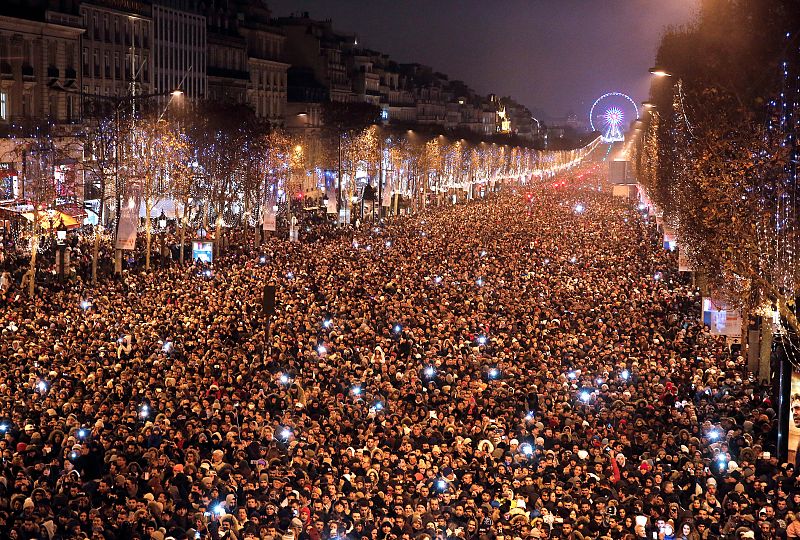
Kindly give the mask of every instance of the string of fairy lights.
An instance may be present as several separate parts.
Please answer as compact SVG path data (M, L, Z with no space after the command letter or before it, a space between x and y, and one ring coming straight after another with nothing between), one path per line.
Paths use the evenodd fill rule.
M798 35L787 34L787 54L780 71L782 85L778 96L769 103L768 117L763 141L751 139L747 148L735 141L722 148L740 161L730 167L743 167L744 172L731 169L729 191L721 195L733 220L738 219L741 238L726 239L721 243L723 260L715 284L724 287L723 294L755 309L756 314L773 318L790 362L800 370L800 340L793 320L787 323L785 315L795 313L795 302L800 294L798 259L800 255L800 202L798 131L800 127L800 48L792 42ZM669 210L668 221L680 232L682 249L687 249L692 262L707 256L700 247L715 248L714 242L707 237L706 224L699 228L690 221L699 217L692 212L710 211L694 200L705 183L724 182L723 178L713 179L720 174L720 162L712 163L706 179L695 178L706 173L696 161L704 157L701 152L710 150L696 137L698 125L693 125L680 79L673 94L671 116L662 116L654 111L635 158L637 173L648 192L648 196ZM661 139L662 132L671 138L668 148Z
M794 302L798 296L797 259L800 230L800 216L798 212L798 161L800 154L797 137L800 126L800 65L800 48L791 48L791 34L786 33L788 53L781 66L781 91L777 99L769 102L773 113L769 121L767 135L781 163L786 165L775 176L772 187L767 183L762 183L759 201L770 212L764 212L765 219L758 220L759 247L767 252L761 261L766 261L765 270L783 296ZM781 317L775 317L784 348L790 361L796 369L800 369L800 341L794 331L783 324Z

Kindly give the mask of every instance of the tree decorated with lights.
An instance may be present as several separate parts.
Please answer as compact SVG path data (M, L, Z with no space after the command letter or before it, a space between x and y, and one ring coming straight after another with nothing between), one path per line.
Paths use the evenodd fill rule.
M796 76L789 75L797 57L796 34L785 33L800 24L800 10L795 2L756 2L704 0L697 23L686 28L669 29L662 39L656 62L674 77L653 82L652 97L658 112L652 116L642 145L633 160L651 198L663 209L666 222L677 229L681 243L696 268L704 275L712 293L743 309L744 329L751 312L763 312L765 305L776 306L788 324L797 327L793 306L798 292L795 285L798 220L796 214L797 187L792 175L794 144L792 122L797 95L791 96L789 85L796 89ZM779 59L788 54L796 59L778 73Z
M188 155L188 141L182 136L166 121L155 118L145 118L137 121L131 133L127 169L129 183L138 182L145 211L145 219L144 230L146 239L145 254L145 269L150 271L153 225L153 210L157 204L168 197L171 190L170 186L172 179L170 173L178 168Z

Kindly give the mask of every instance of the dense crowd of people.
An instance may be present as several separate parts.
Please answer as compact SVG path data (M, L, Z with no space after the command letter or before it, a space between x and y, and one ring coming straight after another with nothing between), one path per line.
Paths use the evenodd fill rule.
M17 539L410 540L625 539L800 538L800 491L793 468L774 459L775 412L768 392L747 373L745 363L699 321L700 300L649 222L629 203L592 190L545 187L527 191L509 189L488 199L398 218L312 242L293 243L272 238L258 251L233 250L210 267L189 263L104 281L93 288L79 277L67 286L55 282L29 301L13 280L0 301L0 354L5 372L0 385L0 537ZM277 285L277 310L269 326L261 309L264 284Z

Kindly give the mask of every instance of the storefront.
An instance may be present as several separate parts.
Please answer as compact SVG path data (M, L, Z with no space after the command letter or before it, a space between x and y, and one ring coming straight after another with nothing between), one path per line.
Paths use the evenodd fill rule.
M0 201L7 201L15 199L19 190L18 181L18 176L15 163L11 162L0 162Z

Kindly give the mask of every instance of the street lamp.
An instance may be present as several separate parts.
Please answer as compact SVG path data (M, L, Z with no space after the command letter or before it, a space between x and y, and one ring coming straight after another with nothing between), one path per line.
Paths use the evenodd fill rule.
M658 66L653 66L655 67L650 68L649 72L653 75L659 77L672 77L673 75L672 73L667 70L663 68Z

